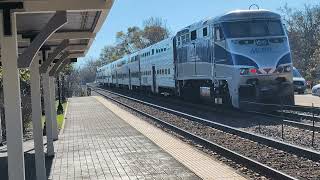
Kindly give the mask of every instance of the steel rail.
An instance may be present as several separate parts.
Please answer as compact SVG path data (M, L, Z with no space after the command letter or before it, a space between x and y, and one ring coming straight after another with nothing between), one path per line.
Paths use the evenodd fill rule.
M114 92L99 88L95 88L109 93L143 104L159 109L163 110L163 111L177 115L203 124L222 131L239 136L243 138L251 140L255 142L258 142L265 145L288 152L289 152L298 156L304 157L314 161L319 161L320 159L320 152L319 152L299 146L291 144L281 141L256 134L235 128L230 126L215 122L202 118L198 117L171 109L157 105L147 102L146 102Z
M296 178L295 178L275 169L272 168L259 162L247 157L240 154L234 151L228 149L222 146L207 140L199 136L193 134L176 126L166 122L158 118L126 104L120 101L106 95L100 92L96 91L96 92L104 97L105 97L128 108L153 120L162 125L166 128L169 129L182 136L192 140L196 143L201 145L213 151L218 152L226 157L230 158L236 162L243 164L247 166L273 178L287 180L296 180ZM128 98L132 100L130 97L122 96L120 97ZM116 93L115 95L121 95ZM107 90L103 90L101 91L105 91ZM109 92L112 94L114 93Z
M280 120L275 120L269 119L268 121L279 123L282 123L289 126L299 128L306 130L320 132L320 126L315 125L314 127L312 124L313 123L307 123L297 122L298 120L293 118L289 118L284 116L280 116L278 115L261 112L256 111L244 110L243 111L239 111L236 112L248 113L256 114L258 115L271 117L279 119ZM204 110L219 112L228 113L235 113L236 111L235 111L232 109L227 108L211 107L204 106L200 104L196 104L190 103L188 101L188 106L199 109ZM305 116L309 117L313 117L311 115L306 115ZM257 103L253 102L253 103L258 104L263 104L261 103ZM275 105L273 104L266 104L269 105ZM315 118L318 118L318 116L315 116ZM283 114L287 114L289 113L285 113ZM300 115L300 116L304 116L304 115ZM106 89L101 89L104 90Z
M275 120L271 120L269 121L280 122L282 121L284 124L291 126L300 128L312 131L314 130L315 131L320 132L320 127L318 126L314 126L310 124L302 123L294 121L291 119L292 120L288 119L290 118L286 119L287 117L275 115L261 112L251 111L245 111L245 112L261 115L271 117L282 119L279 121Z
M241 101L241 103L252 104L254 105L265 106L277 107L282 108L282 107L287 109L288 110L298 111L305 112L309 112L313 110L315 110L315 113L320 113L320 107L315 107L299 105L286 105L272 104L268 104L255 102L247 101Z

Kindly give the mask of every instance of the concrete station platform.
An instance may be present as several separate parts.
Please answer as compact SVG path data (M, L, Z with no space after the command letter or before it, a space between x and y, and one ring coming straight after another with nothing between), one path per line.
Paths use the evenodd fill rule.
M122 109L102 97L83 97L70 99L66 116L66 123L63 132L61 132L59 140L55 144L55 154L49 175L49 179L133 179L188 179L192 180L199 179L245 179L233 169L209 156L169 134L144 121Z
M311 95L312 94L304 94L302 95L295 95L295 104L297 105L308 106L312 106L312 102L313 103L315 107L320 107L320 97Z

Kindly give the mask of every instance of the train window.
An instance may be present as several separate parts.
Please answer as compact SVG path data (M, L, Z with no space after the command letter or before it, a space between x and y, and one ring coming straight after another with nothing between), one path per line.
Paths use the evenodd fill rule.
M162 68L161 73L164 74L164 69L163 70Z
M191 32L191 40L196 40L197 38L197 34L196 30L195 30Z
M186 35L186 41L187 43L190 42L190 36L188 32Z
M177 42L178 46L179 46L181 42L181 38L179 37L177 37Z
M159 70L157 70L157 74L159 74Z
M170 67L168 70L168 74L170 74Z
M154 49L152 49L152 55L154 55Z
M204 28L203 29L203 37L207 36L208 32L207 34L207 27L206 27Z
M220 41L224 39L222 31L220 27L215 27L215 39L216 41Z
M181 35L182 44L185 44L186 42L186 36L184 34L182 37Z
M165 74L167 74L167 69L165 69Z

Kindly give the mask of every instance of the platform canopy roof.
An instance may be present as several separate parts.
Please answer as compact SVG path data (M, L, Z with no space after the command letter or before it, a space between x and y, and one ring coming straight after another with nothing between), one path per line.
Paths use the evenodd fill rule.
M53 52L64 40L68 42L68 46L58 54L57 59L62 56L64 52L68 52L68 58L76 58L85 56L93 41L97 33L100 29L108 14L112 6L114 0L7 0L0 0L0 11L4 9L9 8L16 12L17 36L18 51L20 55L28 48L30 44L43 29L47 26L50 21L58 12L66 14L67 22L49 36L41 47L49 52ZM13 10L12 6L17 6Z

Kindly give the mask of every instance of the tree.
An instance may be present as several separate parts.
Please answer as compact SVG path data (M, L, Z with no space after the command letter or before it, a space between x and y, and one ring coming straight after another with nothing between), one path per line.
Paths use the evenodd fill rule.
M128 54L144 48L146 47L146 43L143 38L143 33L144 33L139 27L133 26L135 27L130 27L128 28L126 33L122 31L118 32L117 31L116 37L118 45L118 48L122 48L124 49L126 54Z
M105 46L102 50L100 54L100 55L99 59L102 64L104 64L112 62L124 56L126 53L125 49L124 49L119 46Z
M147 41L146 47L154 44L160 41L169 37L170 33L169 29L167 28L166 21L160 18L156 17L152 17L144 21L144 27L143 36Z
M166 24L166 21L160 18L151 17L143 22L143 30L136 26L130 27L125 31L127 32L121 31L117 32L116 37L116 41L115 45L105 46L100 54L100 59L103 64L112 62L123 57L124 55L132 53L154 44L164 39L169 37L170 32Z
M320 68L319 53L320 46L319 42L320 38L320 7L319 5L311 7L312 6L305 5L304 9L301 10L293 9L285 5L281 10L286 24L290 43L293 60L294 66L298 68L307 80L315 80Z

